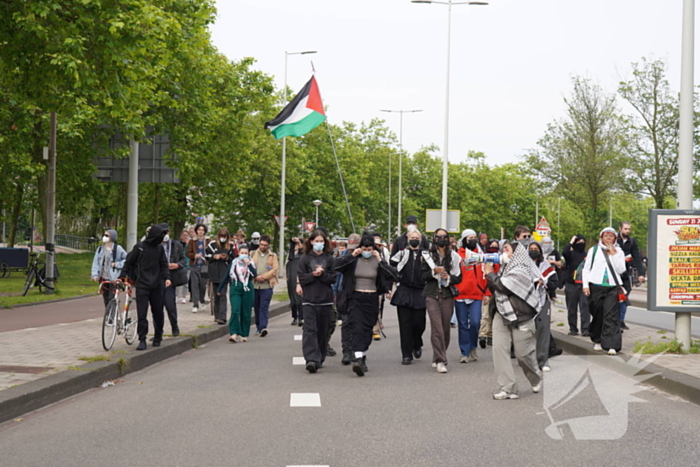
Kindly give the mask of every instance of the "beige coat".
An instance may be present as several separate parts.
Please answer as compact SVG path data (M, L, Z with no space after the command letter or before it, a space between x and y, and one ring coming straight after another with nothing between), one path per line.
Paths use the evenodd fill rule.
M279 267L277 255L273 251L268 250L268 256L266 262L267 267L265 271L257 271L258 276L256 277L261 277L269 282L271 287L277 286L278 282L277 275ZM257 264L259 250L256 249L251 255L251 261L255 264Z

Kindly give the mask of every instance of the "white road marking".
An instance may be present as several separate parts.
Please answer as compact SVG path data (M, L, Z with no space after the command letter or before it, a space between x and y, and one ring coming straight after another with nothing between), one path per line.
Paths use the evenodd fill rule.
M330 467L327 465L289 465L291 466L286 466L289 467Z
M294 335L294 340L297 341L301 341L302 339L302 335Z
M290 400L290 407L321 407L320 393L291 393Z
M295 365L305 365L306 362L304 357L293 357L292 360L292 364Z

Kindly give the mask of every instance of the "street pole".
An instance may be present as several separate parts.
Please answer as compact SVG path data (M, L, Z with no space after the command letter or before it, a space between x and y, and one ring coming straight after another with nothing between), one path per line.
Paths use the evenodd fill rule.
M282 142L281 180L280 210L279 227L279 249L278 254L280 267L278 270L278 277L282 279L284 268L281 266L284 265L285 229L286 186L286 137L283 137ZM284 105L287 105L287 81L288 55L296 55L313 54L317 51L289 52L285 51L284 74L283 97Z
M613 215L613 210L612 199L611 197L609 204L609 226L612 227L613 223L613 219L612 221Z
M558 207L557 211L558 215L557 220L557 233L558 231L557 238L557 249L560 253L561 252L560 247L560 243L561 231L560 224L561 204L561 198L558 198Z
M131 251L137 242L138 206L138 190L139 154L139 142L136 140L130 140L130 151L128 181L127 214L127 224L126 228L127 236L127 251Z
M695 0L683 0L682 54L680 104L679 145L678 186L678 209L693 209L693 173L694 105L694 34ZM687 312L675 313L675 335L683 345L683 349L689 351L691 344L691 313Z
M55 112L51 112L50 119L49 152L48 172L47 195L47 211L46 215L47 223L47 236L45 245L46 259L46 283L45 294L53 294L55 285L54 271L55 257L55 221L56 189L56 159L57 117Z
M391 157L392 155L390 152L389 157L389 169L388 192L388 213L387 236L388 243L392 237L391 236L391 169L392 161Z

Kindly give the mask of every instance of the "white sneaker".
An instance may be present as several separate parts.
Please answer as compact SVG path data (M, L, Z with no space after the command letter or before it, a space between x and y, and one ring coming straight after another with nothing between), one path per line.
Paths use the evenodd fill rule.
M338 325L336 326L342 326L342 320L338 320L336 324Z
M593 350L596 351L602 351L602 346L599 344L594 344Z
M551 370L551 369L548 365L544 365L542 369L543 372L550 372Z
M614 350L616 349L609 349L608 351L608 355L612 355L613 356L617 354L618 353Z
M447 368L445 364L441 362L439 363L437 363L437 372L440 373L447 373Z
M469 361L469 357L462 355L461 357L460 355L459 363L468 363Z
M437 364L436 362L432 362L431 365L432 368L437 368Z
M231 342L237 342L237 335L233 334L235 335L231 335L228 340Z
M504 391L501 391L492 395L495 400L518 399L519 398L518 394L512 393L507 393Z
M184 298L182 298L181 302L182 304L186 304L186 299Z
M532 389L533 393L538 393L541 391L542 387L542 380L540 380L540 381L537 385L533 386L532 385Z
M192 312L193 313L197 313L198 311L198 307L193 307Z

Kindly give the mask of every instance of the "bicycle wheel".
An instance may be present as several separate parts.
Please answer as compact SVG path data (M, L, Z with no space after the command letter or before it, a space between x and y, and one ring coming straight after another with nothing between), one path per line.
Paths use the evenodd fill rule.
M10 273L9 267L6 263L2 262L0 262L0 278L8 278Z
M135 311L131 309L131 304L133 300L127 297L126 310L124 317L124 334L125 340L128 345L132 345L134 343L137 333L137 319Z
M23 290L22 295L22 296L26 296L27 293L29 289L30 288L34 285L36 273L36 269L32 267L32 268L28 271Z
M106 351L110 350L114 343L117 332L117 313L118 303L116 299L112 299L107 305L105 309L105 314L103 319L102 334L102 341L103 347Z

